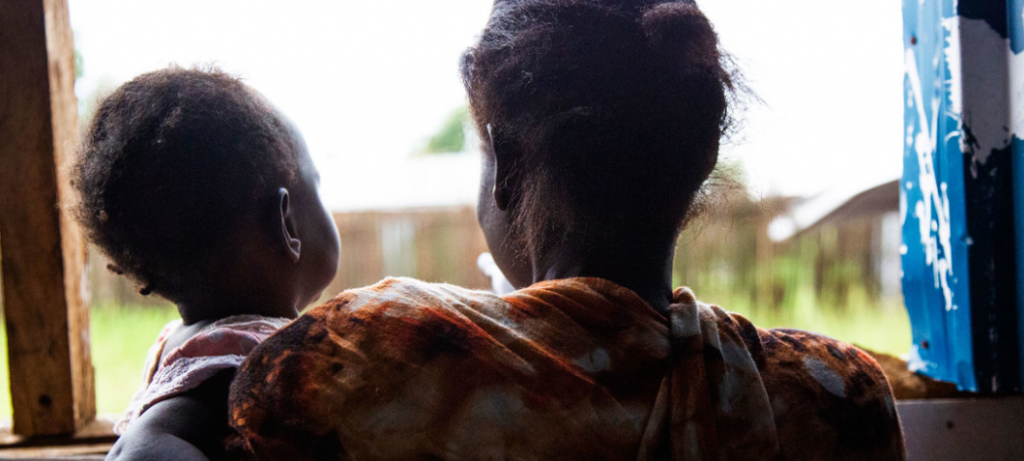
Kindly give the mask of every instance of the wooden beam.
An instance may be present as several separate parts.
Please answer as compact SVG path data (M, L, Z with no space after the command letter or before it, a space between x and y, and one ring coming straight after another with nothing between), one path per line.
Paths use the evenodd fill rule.
M14 433L26 436L70 434L83 427L95 414L92 368L89 351L88 304L84 281L85 244L82 235L68 209L69 187L64 171L75 150L77 127L77 105L74 93L74 54L66 0L0 0L0 237L4 309L7 328Z
M0 422L0 461L15 457L11 453L16 450L56 447L70 447L94 445L104 445L108 448L116 442L119 437L113 433L113 427L121 415L100 415L71 436L64 435L54 436L42 436L30 437L15 435L11 432L11 426L9 421Z

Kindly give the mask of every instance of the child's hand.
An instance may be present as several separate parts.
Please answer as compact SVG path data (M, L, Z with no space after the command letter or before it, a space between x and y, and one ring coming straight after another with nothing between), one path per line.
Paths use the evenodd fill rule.
M129 427L106 456L107 461L120 461L143 460L149 461L170 460L207 460L222 453L224 440L231 430L227 423L227 393L235 370L227 370L206 381L197 388L154 405Z

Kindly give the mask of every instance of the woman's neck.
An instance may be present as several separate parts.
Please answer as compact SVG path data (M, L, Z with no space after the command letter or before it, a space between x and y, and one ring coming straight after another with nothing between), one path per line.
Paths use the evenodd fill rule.
M613 248L593 249L583 252L573 249L568 245L545 252L547 257L533 259L534 283L547 280L553 280L574 277L597 277L611 281L635 292L656 310L663 313L667 312L673 290L672 283L672 270L674 255L674 238L671 244L663 245L659 248L645 250L627 244L617 245Z

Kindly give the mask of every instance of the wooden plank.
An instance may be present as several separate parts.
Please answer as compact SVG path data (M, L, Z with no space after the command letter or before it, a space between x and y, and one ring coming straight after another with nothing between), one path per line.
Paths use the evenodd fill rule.
M12 434L10 420L0 422L0 460L12 457L11 453L36 449L46 450L61 447L66 447L70 450L86 446L105 446L109 448L119 437L113 433L114 424L122 415L107 414L109 415L100 415L94 420L84 425L79 431L72 435L44 436L29 437Z
M69 447L40 448L11 450L8 452L0 452L0 459L17 459L23 461L101 461L105 459L105 454L109 451L112 446L111 444L98 444Z
M89 353L87 298L83 281L85 252L82 235L67 209L69 193L63 169L72 155L76 140L77 106L73 90L74 81L73 46L66 0L0 0L0 193L0 252L2 259L4 312L7 329L14 433L27 436L69 434L84 426L95 414L92 371Z
M57 184L60 207L59 218L64 266L65 299L67 306L70 350L72 371L76 428L81 429L96 416L95 404L94 371L92 366L89 336L89 301L86 265L86 240L70 210L73 195L67 174L74 159L78 142L78 103L74 92L75 74L74 43L70 22L67 0L44 0L48 66L54 139L54 157L57 164Z
M909 461L943 461L948 460L1007 461L1024 459L1024 439L1021 435L1021 428L1024 423L1024 397L1012 397L981 399L955 399L898 401L896 406L902 425Z

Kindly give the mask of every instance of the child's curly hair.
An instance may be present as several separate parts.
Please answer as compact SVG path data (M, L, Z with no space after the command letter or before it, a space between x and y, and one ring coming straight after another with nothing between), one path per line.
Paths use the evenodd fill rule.
M711 24L692 1L668 0L496 0L488 25L476 45L464 54L461 73L481 138L488 140L487 124L500 142L518 154L515 166L528 178L515 209L517 234L525 236L527 246L541 252L551 238L582 244L605 244L642 230L679 231L701 187L717 163L720 140L731 123L729 108L735 81Z
M276 111L262 97L235 78L217 69L204 70L173 67L139 76L118 88L100 104L90 125L72 172L74 186L80 194L76 214L89 236L113 261L112 270L129 275L141 284L143 293L155 292L176 303L200 289L211 262L232 259L231 246L246 219L258 210L257 203L277 192L266 190L276 181L290 186L297 174L293 135Z

